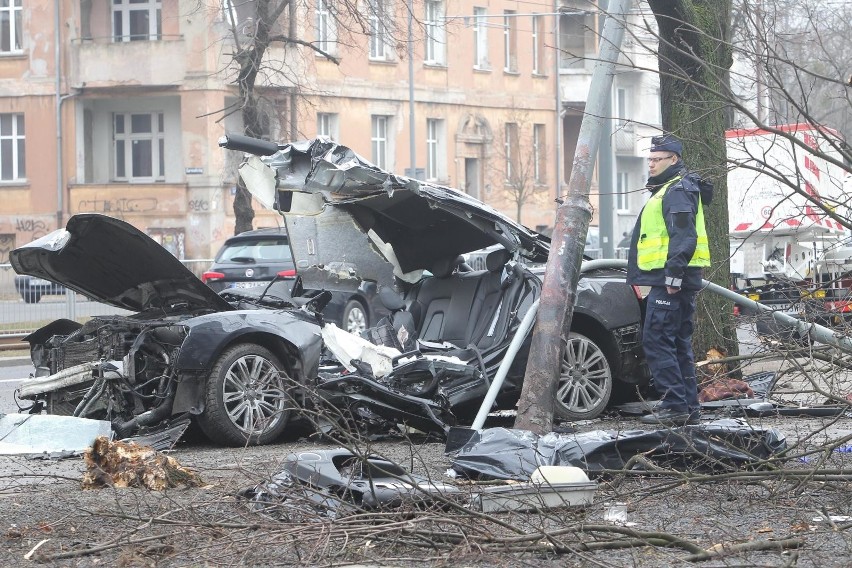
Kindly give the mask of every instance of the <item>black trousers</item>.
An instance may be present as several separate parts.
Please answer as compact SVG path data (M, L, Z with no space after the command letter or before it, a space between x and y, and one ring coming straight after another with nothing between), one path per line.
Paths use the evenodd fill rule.
M646 311L643 332L643 345L648 365L652 375L655 388L661 396L661 408L681 412L697 412L700 408L698 397L692 340L694 325L695 304L697 292L682 290L675 294L668 294L664 286L653 286L647 298Z

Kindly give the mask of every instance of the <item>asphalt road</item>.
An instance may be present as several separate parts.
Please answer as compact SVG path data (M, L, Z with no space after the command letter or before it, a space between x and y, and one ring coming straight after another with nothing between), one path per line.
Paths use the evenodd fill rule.
M22 364L26 360L23 358L15 358L15 360L7 360L0 363L0 414L17 412L18 410L13 397L14 390L35 370L31 364Z

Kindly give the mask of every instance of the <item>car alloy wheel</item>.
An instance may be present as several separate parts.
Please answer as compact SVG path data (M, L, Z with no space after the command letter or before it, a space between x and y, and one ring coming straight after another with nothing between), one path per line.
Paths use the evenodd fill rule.
M278 358L271 351L261 346L247 343L231 347L222 354L211 372L207 387L207 402L205 410L199 417L199 424L211 440L231 445L266 444L278 437L287 425L292 407L289 391L291 380Z
M612 394L613 378L611 368L603 350L591 339L579 333L571 332L564 349L560 369L560 374L555 408L557 415L565 419L578 420L596 418L605 408Z
M350 333L360 335L368 326L368 319L363 305L358 300L350 300L346 305L343 316L342 321L344 328Z

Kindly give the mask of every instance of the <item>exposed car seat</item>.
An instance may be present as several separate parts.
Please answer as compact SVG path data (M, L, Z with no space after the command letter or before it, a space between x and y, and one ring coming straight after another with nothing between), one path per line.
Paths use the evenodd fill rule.
M486 259L486 270L463 272L455 271L460 259L445 260L432 267L433 277L425 279L411 291L406 301L414 319L419 339L432 342L448 342L461 349L472 345L481 350L492 346L500 341L511 314L509 309L522 281L519 267L509 270L504 270L511 255L506 249L499 249L490 253Z

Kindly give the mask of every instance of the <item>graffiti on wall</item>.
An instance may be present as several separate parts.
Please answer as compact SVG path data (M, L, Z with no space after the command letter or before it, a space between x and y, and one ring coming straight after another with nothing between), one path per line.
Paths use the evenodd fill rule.
M83 199L78 202L78 212L106 213L141 213L150 212L156 210L158 206L158 199L155 197L141 197L139 198L94 199Z
M21 233L32 233L34 238L38 238L45 235L50 230L47 223L44 220L35 218L15 218L15 231Z
M177 258L183 260L185 257L185 230L182 228L148 228L147 233L150 237L166 249Z
M194 199L188 201L188 207L189 211L194 212L205 212L213 210L210 202L204 199Z

